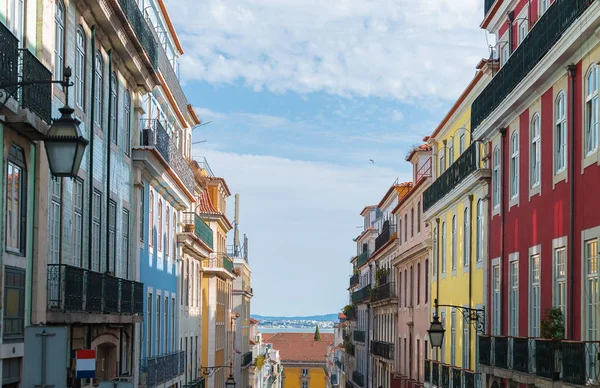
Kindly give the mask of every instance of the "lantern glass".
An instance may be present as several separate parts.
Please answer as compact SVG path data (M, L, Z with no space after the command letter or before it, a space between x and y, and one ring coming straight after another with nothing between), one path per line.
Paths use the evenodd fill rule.
M445 330L438 317L434 316L433 320L431 323L430 329L428 330L430 342L432 347L441 347L443 340Z
M76 177L88 142L81 134L79 127L80 121L72 117L73 109L66 106L60 109L62 116L54 121L49 130L47 135L44 139L47 153L50 170L53 176L64 177Z
M231 374L230 374L225 384L227 388L235 388L236 383L233 375Z

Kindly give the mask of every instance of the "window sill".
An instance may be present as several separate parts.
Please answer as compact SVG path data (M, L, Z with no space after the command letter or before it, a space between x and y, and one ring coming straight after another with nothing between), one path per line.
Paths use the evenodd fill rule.
M568 182L567 169L566 167L556 172L553 176L553 189L559 183L563 181Z
M600 166L600 161L598 149L597 149L592 152L588 154L583 158L582 163L582 167L581 172L583 175L585 168L586 168L593 164L598 163Z

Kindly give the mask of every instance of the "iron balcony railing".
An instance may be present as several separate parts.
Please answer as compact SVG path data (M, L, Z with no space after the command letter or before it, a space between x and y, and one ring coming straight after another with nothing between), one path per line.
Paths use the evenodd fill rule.
M454 366L450 368L450 379L452 383L452 387L457 387L457 388L461 387L462 381L462 369Z
M488 14L491 8L495 2L497 0L484 0L484 18Z
M512 54L504 65L474 101L471 110L471 127L474 131L504 100L529 73L558 41L564 33L595 0L555 0L548 9L538 20L519 46Z
M101 273L78 267L62 264L49 264L47 275L48 299L48 309L63 312L79 312L136 315L143 315L143 306L144 296L142 283L116 277L106 273Z
M145 358L142 363L142 374L145 374L146 378L146 386L149 388L157 386L169 381L183 374L185 370L185 352L179 351L159 356L147 358Z
M377 237L375 240L375 251L379 250L381 248L387 243L388 243L393 235L396 231L396 227L388 221L385 221L382 228L381 232Z
M431 365L432 361L430 360L425 360L424 367L424 381L427 383L431 383L431 370L432 366Z
M358 268L359 268L364 265L368 261L369 257L369 253L368 249L364 249L363 252L356 256L356 262L355 267Z
M346 381L345 386L347 388L355 388L351 381Z
M211 228L204 222L200 216L193 212L183 212L182 219L184 226L184 232L191 232L208 246L212 249L213 247L213 232Z
M559 340L555 341L538 338L495 336L479 336L479 363L483 365L512 370L537 376L552 379L558 376L560 380L571 384L596 386L600 384L600 341L579 341Z
M432 384L437 387L440 383L440 362L438 361L431 361L431 376Z
M352 276L351 277L349 283L349 287L351 288L355 286L359 283L359 276L360 275L356 274Z
M159 46L157 50L158 54L158 68L166 83L163 87L169 90L173 97L181 112L187 112L188 101L184 93L179 80L173 68L172 62L168 58L162 46Z
M426 160L426 161L419 169L416 174L416 178L415 182L417 182L424 178L428 178L432 176L432 159L431 157Z
M161 155L170 168L172 168L188 190L193 193L195 186L195 181L194 174L190 166L175 143L171 139L160 120L156 119L141 119L141 125L142 129L141 133L140 146L154 147Z
M396 292L395 282L389 282L382 285L377 288L373 289L371 296L371 301L376 302L374 301L379 301L396 298L397 297Z
M226 255L221 253L212 258L202 260L202 266L206 269L223 269L229 272L229 273L233 273L233 261Z
M352 380L354 383L360 387L364 387L364 377L360 372L356 371L354 371L352 376Z
M371 291L371 285L367 285L362 288L352 293L352 303L360 303L368 301L370 297Z
M120 6L128 20L140 44L146 53L150 62L155 70L157 69L158 61L158 43L154 36L153 32L144 17L136 1L134 0L119 0Z
M473 172L480 168L480 163L481 159L480 155L481 147L478 143L473 143L461 154L457 160L424 191L423 196L423 211L426 211L439 201Z
M380 341L371 341L371 353L376 356L382 357L389 360L394 360L394 344L386 342Z
M242 359L242 368L244 368L250 365L252 362L253 360L252 353L251 351L243 354Z
M450 387L450 366L446 364L441 364L440 369L441 387L446 388Z
M357 330L356 329L353 333L353 338L355 342L359 342L364 343L365 341L365 331Z
M18 51L19 41L11 31L7 28L5 24L0 23L0 84L8 85L16 84L18 81Z

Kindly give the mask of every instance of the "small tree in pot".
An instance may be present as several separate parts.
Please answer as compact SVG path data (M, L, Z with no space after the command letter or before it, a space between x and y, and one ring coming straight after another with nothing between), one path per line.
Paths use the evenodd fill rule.
M562 311L559 307L555 307L545 310L544 316L540 323L540 333L542 338L550 340L552 342L553 360L554 358L553 378L555 380L559 380L560 376L560 350L561 344L560 340L564 338L565 329Z

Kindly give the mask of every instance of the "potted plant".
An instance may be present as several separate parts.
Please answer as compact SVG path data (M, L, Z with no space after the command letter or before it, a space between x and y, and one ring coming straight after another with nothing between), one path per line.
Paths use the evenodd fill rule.
M565 330L562 310L558 307L553 307L553 308L545 310L544 316L540 323L540 333L542 338L550 341L553 354L553 380L559 380L560 376L560 355L561 341L564 337Z

